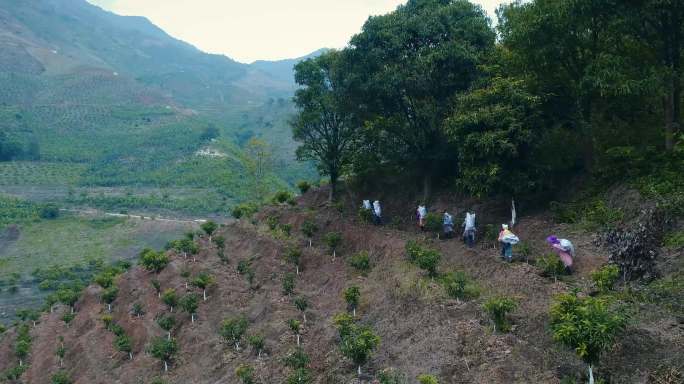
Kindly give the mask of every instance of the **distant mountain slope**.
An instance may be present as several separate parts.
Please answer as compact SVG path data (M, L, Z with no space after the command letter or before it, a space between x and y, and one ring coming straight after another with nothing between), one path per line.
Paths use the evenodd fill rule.
M318 56L329 50L326 48L322 48L304 56L298 58L273 61L258 60L252 63L251 66L269 74L273 77L283 82L287 82L294 83L294 78L293 67L300 61Z
M239 197L245 193L230 190L244 173L243 155L239 146L255 136L276 144L274 158L285 168L276 179L291 181L310 173L310 168L293 162L293 146L287 120L292 111L289 100L294 89L292 67L297 59L251 65L239 63L224 56L204 53L193 46L170 36L143 17L119 16L81 0L0 0L0 125L12 140L27 148L40 148L40 159L53 161L87 163L89 169L81 180L98 185L151 184L181 182L188 186L221 188L228 196ZM232 154L221 159L205 159L196 157L209 144ZM187 173L189 163L193 171L208 176L201 179L175 177L177 172ZM238 178L235 183L226 181L226 176Z

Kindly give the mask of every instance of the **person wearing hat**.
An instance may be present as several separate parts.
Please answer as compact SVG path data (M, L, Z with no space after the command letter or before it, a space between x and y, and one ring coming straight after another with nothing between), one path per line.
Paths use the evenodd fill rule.
M559 258L565 267L566 273L572 273L572 268L575 255L575 250L573 244L569 240L565 239L558 239L554 234L546 238L548 244L551 245L552 249L558 254Z
M502 228L499 234L498 240L502 246L501 253L501 257L510 263L512 260L512 245L519 243L519 238L514 234L510 230L508 224L502 224Z

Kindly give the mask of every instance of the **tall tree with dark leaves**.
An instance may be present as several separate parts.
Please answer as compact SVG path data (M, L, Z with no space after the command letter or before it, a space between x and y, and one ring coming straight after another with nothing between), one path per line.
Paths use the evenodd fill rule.
M482 8L464 0L412 0L386 15L369 18L361 32L353 37L350 43L349 54L355 66L352 95L363 114L365 131L377 145L378 159L372 166L378 162L391 165L415 175L421 175L424 197L428 199L433 179L442 172L454 173L454 150L443 137L442 122L453 107L451 100L455 94L467 90L480 75L478 66L483 56L494 47L495 35Z
M349 114L345 113L345 81L342 69L343 54L337 51L329 51L319 57L303 61L295 66L295 80L302 87L296 91L294 99L298 112L292 122L294 140L301 143L296 152L297 158L301 160L310 160L315 162L320 172L330 177L330 200L335 199L338 181L343 172L345 167L349 164L358 127L353 123Z

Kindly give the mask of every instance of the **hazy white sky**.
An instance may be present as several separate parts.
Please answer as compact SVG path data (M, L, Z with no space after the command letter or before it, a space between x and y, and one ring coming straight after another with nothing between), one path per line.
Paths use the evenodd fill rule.
M406 1L398 0L87 0L117 14L144 16L173 36L190 43L207 52L224 54L236 60L247 63L260 59L268 60L300 57L322 47L335 48L343 47L352 35L358 32L368 16L387 13ZM483 6L491 18L495 18L494 9L507 0L472 0Z

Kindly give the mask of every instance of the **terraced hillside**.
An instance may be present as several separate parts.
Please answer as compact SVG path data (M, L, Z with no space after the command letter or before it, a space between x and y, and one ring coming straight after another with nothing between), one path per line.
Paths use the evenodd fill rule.
M288 78L282 64L275 69L241 64L223 56L206 54L186 43L176 40L143 18L114 15L82 0L42 0L27 2L1 0L0 5L0 124L4 140L17 149L11 159L76 164L82 171L77 185L108 186L194 187L217 192L232 200L246 199L250 193L240 181L246 177L244 145L252 138L261 138L272 145L273 156L279 168L278 174L273 173L274 189L285 187L297 179L312 175L310 167L294 163L294 146L287 121L292 110L289 99L294 89L292 74ZM206 147L222 156L205 156Z

